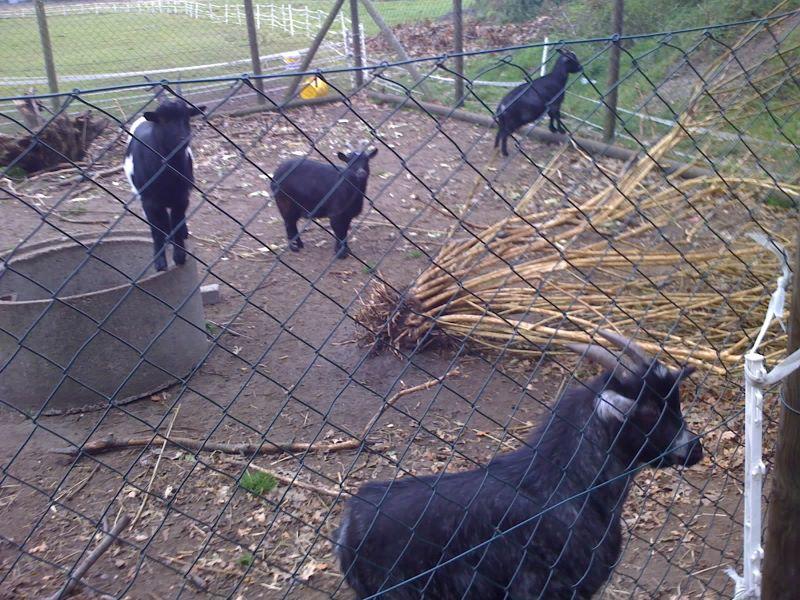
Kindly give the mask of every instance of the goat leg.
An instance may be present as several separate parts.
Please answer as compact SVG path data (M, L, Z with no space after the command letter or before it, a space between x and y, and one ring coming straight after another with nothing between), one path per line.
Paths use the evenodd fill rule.
M185 241L188 237L188 228L185 219L185 208L181 210L172 210L170 214L171 226L171 234L173 246L173 258L176 265L181 265L185 264L186 260Z
M350 222L349 218L340 216L330 218L331 228L333 229L336 239L335 254L337 259L345 259L349 254L349 248L347 242L347 235Z
M142 202L145 213L149 223L154 244L154 265L157 271L165 271L167 267L165 251L166 232L170 230L170 223L166 208L152 200L143 198Z

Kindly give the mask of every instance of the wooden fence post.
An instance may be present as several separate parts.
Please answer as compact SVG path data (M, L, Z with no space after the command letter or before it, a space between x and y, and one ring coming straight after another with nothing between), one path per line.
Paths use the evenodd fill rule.
M455 99L455 106L461 106L464 101L464 82L463 78L464 72L464 58L462 54L464 49L463 44L463 19L462 0L453 0L454 38L454 51L456 55L454 59L454 63L456 73L454 89Z
M605 102L607 106L604 127L604 140L609 143L613 141L615 134L616 121L617 117L618 86L620 59L620 41L616 40L612 44L609 61L608 84L609 91L605 98ZM615 35L622 35L623 27L624 0L614 0L613 21L612 25Z
M786 379L784 394L786 405L781 411L781 418L773 466L772 481L766 529L761 596L763 600L791 599L796 598L800 585L800 563L797 558L800 547L800 369L790 374ZM795 255L793 264L791 303L789 317L788 355L800 348L800 230L796 235Z
M370 0L360 0L369 14L391 46L392 46L400 59L407 63L403 66L410 74L414 83L418 83L425 96L431 96L430 91L426 83L414 64L410 62L410 60L402 45L396 37L389 26L385 22Z
M322 42L335 20L345 0L337 0L317 34L303 59L298 71L301 73L307 70ZM284 98L284 104L292 100L299 85L301 77L298 75L292 79L288 89Z
M350 0L352 43L354 62L354 67L358 69L355 73L355 83L358 88L364 84L364 74L360 69L364 64L362 50L362 41L358 5L358 0Z
M52 49L52 45L49 33L44 4L43 0L35 0L34 4L45 66L49 89L50 92L54 94L58 93L58 85ZM54 110L59 110L59 99L54 96L51 101Z
M259 93L257 95L257 100L259 104L266 104L266 99L263 95L264 92L263 81L260 77L262 74L258 44L256 22L254 14L252 0L243 0L246 21L253 74L257 77L254 81L254 86Z

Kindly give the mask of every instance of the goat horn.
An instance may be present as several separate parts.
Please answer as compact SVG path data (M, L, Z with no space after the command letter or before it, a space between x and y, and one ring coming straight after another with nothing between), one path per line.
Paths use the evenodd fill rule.
M571 350L577 354L585 356L594 362L608 369L612 370L616 368L620 362L619 358L606 348L595 344L574 343L570 343L565 345Z
M649 362L650 358L644 349L629 338L602 328L598 328L597 332L603 337L616 345L626 354L637 360L640 363L645 364Z

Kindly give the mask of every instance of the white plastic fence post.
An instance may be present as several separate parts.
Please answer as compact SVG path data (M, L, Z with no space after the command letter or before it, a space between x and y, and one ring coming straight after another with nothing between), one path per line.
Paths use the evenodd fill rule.
M270 24L273 29L277 27L277 25L275 13L275 6L274 4L270 4Z
M257 29L261 30L260 4L256 4L255 9L256 30Z
M762 527L761 501L763 478L766 470L762 458L763 379L766 374L763 356L752 351L745 356L745 493L744 520L744 598L761 598L761 564L764 552L761 541Z
M544 41L545 45L542 47L542 51L540 71L540 76L546 75L546 64L548 55L549 45L548 47L549 38L545 37Z
M306 6L305 9L305 28L307 37L312 37L311 33L310 18L310 12L308 6Z
M229 22L228 15L228 5L227 2L224 6L224 20L226 24Z
M292 6L290 3L288 6L289 29L289 34L292 38L294 35L294 19Z

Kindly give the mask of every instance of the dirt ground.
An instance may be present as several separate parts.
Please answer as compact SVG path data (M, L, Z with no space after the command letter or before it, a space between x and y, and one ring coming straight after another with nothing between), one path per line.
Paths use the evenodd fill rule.
M435 122L426 115L355 101L352 111L337 104L293 110L288 119L267 113L243 118L221 117L199 127L193 146L198 184L207 197L193 193L189 249L205 267L205 283L219 282L223 301L204 309L214 343L205 362L185 384L122 407L31 421L2 408L0 447L4 476L0 496L0 598L42 597L56 591L90 544L100 522L136 514L149 488L149 499L138 520L89 572L86 582L104 594L130 598L190 598L212 596L244 598L349 598L328 541L337 524L342 500L364 480L466 468L514 445L545 412L568 375L551 362L477 354L454 348L423 351L406 360L359 346L354 316L367 285L378 276L402 289L430 262L452 222L445 212L458 210L478 191L467 219L480 224L504 218L538 172L517 150L507 161L493 156L493 131L455 121ZM640 473L625 511L627 544L615 576L602 593L607 598L713 598L733 594L724 567L736 567L741 553L741 412L737 382L721 384L700 379L687 390L689 418L705 435L706 459L692 470ZM371 166L370 205L351 227L350 258L335 261L326 224L306 223L303 251L288 253L280 218L268 192L267 177L282 159L307 152L310 137L327 156L371 130L386 142ZM140 210L119 170L78 188L61 183L69 174L45 176L17 187L18 197L1 196L0 248L55 237L62 232L101 232L110 228L143 230ZM258 496L236 484L247 464L246 457L216 452L195 453L170 447L162 453L160 443L75 459L50 450L114 435L119 438L163 432L212 442L338 442L354 439L390 395L455 370L443 385L405 396L376 423L368 448L325 453L283 453L256 457L252 462L280 476L276 487ZM594 163L568 150L555 177L568 195L583 196L606 183ZM537 165L544 165L559 148L526 141L525 152ZM546 186L531 209L554 209L564 200L554 186ZM99 161L105 168L120 164L124 146L119 142ZM493 192L478 184L473 164L492 181ZM601 159L601 166L617 172L622 164ZM85 590L77 597L94 598L99 594Z

